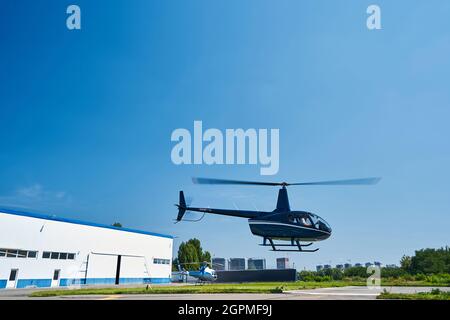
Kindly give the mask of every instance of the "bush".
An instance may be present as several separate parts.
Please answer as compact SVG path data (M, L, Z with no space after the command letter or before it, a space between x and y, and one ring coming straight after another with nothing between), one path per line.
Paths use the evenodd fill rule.
M406 281L414 281L415 279L415 277L414 276L409 274L406 274L402 276L402 279Z
M367 278L368 276L366 269L367 268L360 266L362 267L352 267L344 270L344 276L347 277L352 277Z
M420 273L416 275L415 278L416 281L425 281L427 280L427 276L423 274Z
M428 276L426 278L427 281L436 284L449 284L450 286L450 274L438 274L434 275Z
M396 279L401 277L408 273L404 270L400 268L387 267L383 267L381 270L381 274L382 278L392 278Z
M438 295L442 293L440 289L436 288L435 288L431 290L431 294L436 295Z

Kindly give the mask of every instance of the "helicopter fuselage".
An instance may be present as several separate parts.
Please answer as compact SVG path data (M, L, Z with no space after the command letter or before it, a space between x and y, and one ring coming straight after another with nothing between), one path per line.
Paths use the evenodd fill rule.
M211 282L217 280L217 275L214 269L207 267L201 267L199 271L187 271L187 273L188 275L196 278L201 281L206 282Z
M248 219L250 229L252 234L266 238L270 238L278 240L311 241L320 241L329 238L332 230L326 221L314 214L303 211L291 211L282 213L278 212L269 213L255 218Z

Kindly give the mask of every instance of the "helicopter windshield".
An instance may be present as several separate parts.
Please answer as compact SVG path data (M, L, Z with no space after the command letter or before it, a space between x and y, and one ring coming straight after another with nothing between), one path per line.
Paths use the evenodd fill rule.
M326 231L327 232L331 232L331 228L330 226L325 220L318 216L314 214L310 213L309 216L311 220L313 223L314 227L320 230Z

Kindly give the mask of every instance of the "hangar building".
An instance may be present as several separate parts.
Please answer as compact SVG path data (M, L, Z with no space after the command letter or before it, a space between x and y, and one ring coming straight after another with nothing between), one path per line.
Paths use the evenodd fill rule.
M170 282L171 273L173 237L168 235L104 225L7 209L0 209L0 288L53 287L61 286L93 284L99 285L108 284L155 283L163 283Z

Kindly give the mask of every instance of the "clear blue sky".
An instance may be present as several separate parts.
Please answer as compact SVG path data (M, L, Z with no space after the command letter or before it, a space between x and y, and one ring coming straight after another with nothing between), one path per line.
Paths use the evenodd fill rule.
M23 207L62 216L109 224L119 220L124 226L176 235L176 243L197 236L214 255L226 257L267 257L269 267L279 255L258 246L259 238L252 236L245 219L208 216L201 222L173 224L179 189L194 198L194 205L217 207L272 210L276 201L277 188L196 186L189 181L192 176L224 177L255 180L296 181L382 176L381 184L370 187L319 187L289 188L291 208L310 210L325 218L333 227L333 237L317 245L322 249L314 254L288 254L299 268L310 268L319 263L362 262L377 260L387 263L397 263L401 256L423 247L437 247L449 244L450 118L450 2L443 0L421 2L395 1L236 1L19 1L5 0L0 7L0 205L11 207ZM194 120L202 120L205 128L280 128L280 171L275 177L260 177L258 166L176 166L170 161L171 133L176 128L192 128ZM82 9L82 31L68 31L65 25L66 7L74 2ZM366 8L374 2L382 8L382 31L369 31L366 27Z

